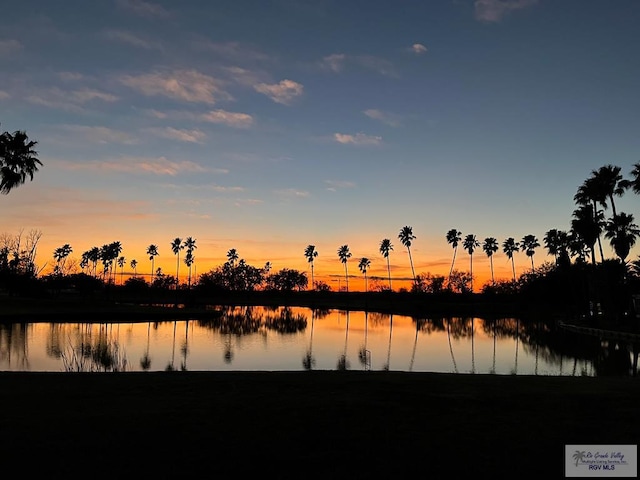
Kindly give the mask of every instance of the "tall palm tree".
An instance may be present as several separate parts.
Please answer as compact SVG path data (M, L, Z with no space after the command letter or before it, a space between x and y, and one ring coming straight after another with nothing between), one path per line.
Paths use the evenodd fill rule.
M349 246L345 244L338 248L337 254L340 260L344 265L345 271L346 289L347 293L349 291L348 284L348 280L347 261L352 255L349 250Z
M493 258L493 254L499 250L499 245L497 239L493 237L486 237L482 245L483 250L490 260L490 264L491 272L492 283L495 283L494 275Z
M550 229L545 234L543 241L546 251L547 249L548 254L554 256L556 265L558 265L562 260L568 257L569 236L566 231L555 229Z
M470 272L471 292L473 292L473 254L476 248L480 246L480 242L476 239L476 235L472 234L468 234L464 239L463 244L463 248L469 253L470 257Z
M610 240L610 243L616 254L620 259L622 263L625 263L630 250L635 244L637 239L640 234L640 230L634 222L633 215L620 212L607 222L605 237Z
M462 241L462 233L456 229L450 229L446 235L446 239L449 244L453 246L453 257L450 270L449 277L449 281L450 283L452 273L454 268L454 264L456 256L458 244Z
M304 255L307 259L308 263L310 263L311 269L311 290L315 289L314 272L314 259L318 256L318 252L314 245L309 245L305 248Z
M360 270L364 275L365 287L365 292L369 291L368 290L367 279L367 271L371 264L371 263L370 259L364 257L360 259L358 266Z
M521 250L525 252L528 257L530 257L531 261L532 271L534 270L534 264L533 257L535 253L535 249L539 247L540 245L537 238L533 234L528 234L523 237L520 243Z
M614 218L617 214L614 200L614 196L622 196L627 186L627 182L623 178L620 167L608 164L601 167L597 170L593 170L591 174L596 186L600 193L600 196L606 198L610 201ZM601 202L602 206L606 209L606 203Z
M577 234L578 236L590 250L592 264L595 264L595 244L599 239L603 221L603 214L601 210L595 217L593 211L594 207L591 205L581 205L572 213L571 230ZM604 260L603 255L601 260Z
M175 287L177 290L179 283L179 260L180 252L184 247L182 243L182 238L176 237L170 244L172 252L176 255L177 259L176 274L176 283Z
M386 259L388 270L389 289L391 292L392 288L390 270L390 265L389 260L390 252L394 249L390 239L383 239L380 243L379 250L382 255Z
M185 263L188 267L189 271L188 272L188 286L190 289L191 281L192 266L195 261L195 258L193 254L194 250L197 248L196 244L196 240L192 237L188 237L183 241L183 246L186 250Z
M120 276L121 278L121 286L123 283L123 270L126 260L124 256L120 256L117 261L118 266L121 268Z
M407 248L409 256L412 273L413 281L415 285L416 278L412 259L410 247L412 243L412 241L416 238L413 234L411 226L404 226L400 231L398 237L403 245Z
M598 227L597 234L593 243L597 242L602 263L604 261L604 256L600 236L604 227L602 220L603 216L602 210L598 210L598 205L607 206L607 199L606 195L594 177L590 177L579 187L574 197L575 204L583 209L582 215L588 211L582 207L591 207L591 213L593 220L593 224ZM595 264L595 254L592 259Z
M68 244L66 244L61 247L56 248L53 253L54 258L56 262L55 272L62 275L64 274L64 267L66 262L66 258L73 252L72 247Z
M154 267L154 261L155 257L159 255L158 249L157 245L153 244L152 244L147 247L147 251L145 252L149 255L149 259L151 262L151 283L153 283Z
M519 243L515 241L514 237L509 237L504 241L502 245L503 251L510 260L511 260L513 273L513 281L515 282L516 278L515 269L514 259L514 255L519 249Z
M133 259L130 261L130 265L133 270L134 268L134 275L137 276L137 260Z
M38 142L30 140L24 131L15 131L14 133L4 132L0 134L0 193L7 194L13 189L25 183L28 176L32 182L34 174L43 163L37 157L37 153L34 149Z
M629 188L636 194L640 194L640 163L635 163L630 173L631 178L627 180L623 180L622 186L625 188Z

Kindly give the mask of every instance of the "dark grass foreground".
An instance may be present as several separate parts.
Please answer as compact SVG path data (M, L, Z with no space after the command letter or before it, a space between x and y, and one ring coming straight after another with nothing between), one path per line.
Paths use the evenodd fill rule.
M155 478L400 478L414 473L419 478L483 478L563 478L565 444L636 444L640 434L640 378L543 377L412 373L320 371L316 372L182 372L83 374L57 373L0 373L0 454L5 468L13 464L17 476L28 478Z

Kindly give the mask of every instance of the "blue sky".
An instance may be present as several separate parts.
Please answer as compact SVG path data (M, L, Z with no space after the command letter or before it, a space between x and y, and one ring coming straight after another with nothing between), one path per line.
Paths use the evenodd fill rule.
M416 238L412 247L417 272L448 272L452 251L444 236L450 228L500 240L532 233L541 239L550 228L569 229L575 191L592 170L609 163L620 166L626 175L640 158L639 33L640 5L637 1L549 0L264 1L68 0L61 2L26 0L4 10L0 23L0 121L2 130L25 130L38 144L43 167L33 181L2 198L2 232L42 229L39 263L51 262L53 248L70 242L77 257L92 246L121 240L125 256L146 264L145 246L156 242L169 273L174 260L168 245L175 236L197 238L200 270L219 264L231 247L250 263L305 268L304 246L315 243L320 254L315 272L342 271L335 252L340 245L348 244L355 258L371 257L373 274L385 275L386 265L378 252L379 241L387 236L396 243L391 266L400 275L408 273L408 258L396 237L401 226L412 225ZM628 192L618 209L638 216L638 200ZM510 264L496 253L496 274L509 278ZM479 254L473 272L488 268L488 261ZM466 268L466 254L459 254L459 269ZM528 263L523 254L517 261L524 270Z

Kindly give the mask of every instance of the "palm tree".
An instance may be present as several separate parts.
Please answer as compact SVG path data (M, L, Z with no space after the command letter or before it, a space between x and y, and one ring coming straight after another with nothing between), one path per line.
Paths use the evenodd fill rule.
M389 290L393 290L392 289L390 270L389 256L391 251L393 250L393 246L390 239L383 239L380 243L379 250L387 262L388 272L389 286Z
M0 134L0 193L7 194L13 189L25 183L28 176L31 182L33 179L34 173L38 171L38 167L42 166L42 162L36 157L37 153L34 149L38 142L29 140L27 134L23 131L15 131L14 133L4 132Z
M529 234L523 237L520 243L521 250L525 252L528 257L530 257L531 261L532 271L534 270L534 264L533 257L535 253L535 249L539 247L540 245L537 238L533 235Z
M601 220L603 217L602 211L598 209L598 204L603 205L606 209L606 197L599 185L594 177L590 177L579 187L574 197L575 204L582 208L590 206L593 222L598 228L597 234L595 238L594 245L597 240L602 263L604 260L604 256L600 238L604 226ZM595 264L595 255L593 255L592 260ZM586 208L582 213L583 214L587 212ZM584 221L588 221L585 217Z
M120 241L116 241L108 244L108 254L110 258L109 266L110 266L114 285L116 282L116 272L114 269L116 262L122 251L122 246Z
M610 240L610 243L616 254L620 259L622 263L625 263L630 250L635 244L637 239L640 234L640 230L634 222L633 215L622 212L607 222L605 237Z
M371 264L371 262L368 258L364 257L360 259L358 266L360 270L364 275L365 285L365 292L369 291L368 290L367 279L367 271Z
M318 255L318 251L316 250L314 245L309 245L305 248L304 255L310 264L311 268L311 280L312 278L311 287L312 291L315 287L314 274L314 260Z
M126 260L124 256L120 256L117 261L118 266L121 268L121 286L123 283L123 270Z
M152 244L147 247L147 251L145 252L149 255L149 259L151 262L151 283L153 283L154 261L155 256L158 256L159 254L157 245L153 244Z
M490 260L491 273L492 283L495 283L494 276L493 258L493 254L499 250L499 247L497 239L493 237L487 237L484 241L482 246L483 250Z
M191 272L192 266L195 261L195 258L192 252L197 248L195 239L191 237L187 237L184 241L183 246L186 250L185 263L189 268L188 277L188 286L190 289L191 281Z
M412 227L408 226L404 226L400 231L398 237L403 245L407 248L409 256L412 273L413 281L415 285L415 278L416 280L415 273L411 253L410 247L413 240L417 237L413 236Z
M635 163L630 173L632 178L629 180L625 180L621 183L624 188L631 188L635 194L640 194L640 163Z
M171 249L173 253L177 256L176 279L176 284L175 288L177 289L179 284L179 256L180 252L184 247L182 244L182 239L178 237L176 237L171 243Z
M235 266L235 262L238 260L239 256L236 249L232 247L227 253L228 262L230 263L233 268Z
M472 234L468 234L464 239L463 244L463 248L469 253L470 257L470 272L471 292L473 292L473 254L475 250L480 244L478 240L476 239L476 235Z
M612 211L614 218L617 214L614 200L614 196L622 196L628 184L623 178L620 167L611 165L610 164L601 167L597 170L591 172L593 180L599 192L601 197L607 198L611 203ZM601 202L601 205L606 209L606 203Z
M503 251L511 261L512 265L513 275L513 280L515 283L516 277L515 270L514 257L514 253L519 250L519 243L515 241L514 237L509 237L504 241L502 245Z
M592 264L595 264L595 243L600 239L601 226L603 222L603 214L601 210L595 217L593 211L594 207L591 205L581 205L578 209L574 210L571 222L571 229L584 243L590 249ZM603 254L601 250L602 260L604 260Z
M61 247L55 249L53 253L54 259L56 260L56 264L55 271L57 274L64 275L64 267L66 262L66 258L72 253L72 247L68 244L66 244Z
M347 261L352 255L349 250L349 246L345 244L340 247L337 252L338 256L340 260L344 265L345 271L346 289L347 293L349 291L348 284Z
M133 270L134 268L134 275L137 276L137 260L133 259L130 261L130 265Z
M447 232L446 237L447 242L453 247L453 257L449 275L449 282L450 282L456 256L457 250L458 245L462 238L462 233L456 229L452 229Z

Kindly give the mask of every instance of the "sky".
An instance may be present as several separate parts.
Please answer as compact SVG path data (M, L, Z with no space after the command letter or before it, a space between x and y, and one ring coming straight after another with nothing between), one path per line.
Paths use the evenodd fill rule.
M169 246L174 237L197 239L196 272L200 274L223 263L231 247L251 265L310 270L303 253L308 244L316 245L315 278L335 287L344 271L336 252L341 245L349 245L348 273L360 278L357 263L362 256L372 260L368 275L386 277L388 268L378 249L381 239L392 239L391 273L398 280L412 276L408 253L397 238L402 226L411 226L415 237L410 249L416 273L448 274L454 252L444 236L452 227L483 240L536 235L540 242L550 228L569 230L576 189L594 170L605 164L617 165L626 176L640 159L640 54L640 3L635 0L402 0L273 0L269 1L139 0L24 0L3 11L0 21L0 130L23 130L35 141L43 165L32 181L0 197L0 233L41 230L37 262L44 272L53 268L53 249L68 243L76 260L89 248L120 240L126 260L137 259L139 273L151 272L146 247L153 242L160 250L154 264L175 275L176 260ZM490 277L488 257L479 248L472 258L476 286ZM511 263L501 251L494 255L495 278L511 278ZM638 198L629 192L616 203L617 209L640 217ZM471 257L459 247L455 269L469 271ZM521 252L515 258L517 275L530 268L530 260ZM535 264L551 260L541 246L534 257ZM605 243L605 255L613 257L613 250Z

